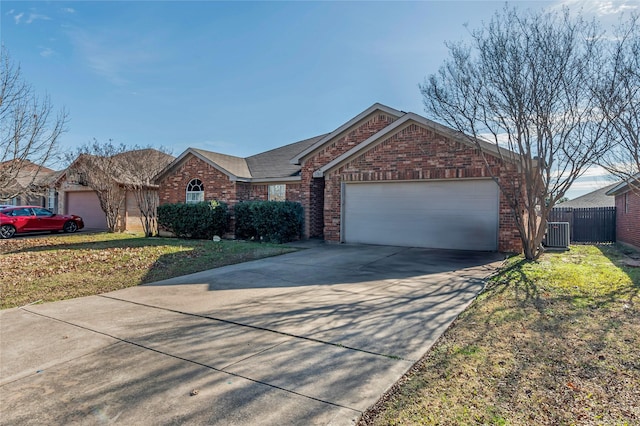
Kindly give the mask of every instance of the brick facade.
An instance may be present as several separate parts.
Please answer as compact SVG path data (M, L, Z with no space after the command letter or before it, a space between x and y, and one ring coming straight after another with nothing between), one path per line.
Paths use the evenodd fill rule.
M629 191L615 196L616 210L616 237L617 241L628 244L640 249L640 195L632 191Z
M222 201L230 205L236 204L237 198L237 193L236 182L229 181L229 177L212 166L191 155L172 175L166 177L160 182L159 195L161 204L170 203L178 203L186 201L186 189L188 184L191 180L196 178L201 180L204 186L205 200L215 200Z
M313 172L367 139L396 120L393 116L380 112L375 112L362 120L349 131L341 135L337 135L336 139L313 154L303 162L301 173L303 187L301 197L301 201L305 209L305 235L309 237L323 237L323 229L325 225L324 212L326 205L325 201L326 191L323 179L313 178Z
M324 238L329 241L340 241L341 217L341 183L360 181L421 181L469 178L490 178L483 158L476 148L449 139L415 124L410 124L346 164L325 175ZM501 194L499 212L498 250L508 252L521 252L521 243L509 205ZM505 167L498 158L488 157L494 173L501 179L517 179L512 167Z

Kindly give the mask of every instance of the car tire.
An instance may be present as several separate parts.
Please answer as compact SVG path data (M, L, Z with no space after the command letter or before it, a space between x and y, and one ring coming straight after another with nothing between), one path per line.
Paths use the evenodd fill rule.
M73 233L77 231L78 229L78 225L73 221L68 221L64 224L63 231L67 233Z
M8 239L13 237L14 236L16 232L16 228L11 225L4 225L0 226L0 238L4 239Z

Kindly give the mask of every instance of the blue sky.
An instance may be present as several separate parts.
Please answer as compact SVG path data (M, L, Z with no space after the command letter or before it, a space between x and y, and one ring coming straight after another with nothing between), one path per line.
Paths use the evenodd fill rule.
M177 156L190 146L244 157L333 130L375 102L423 115L422 99L417 85L437 70L448 52L443 42L467 39L468 28L476 28L503 6L505 2L475 1L367 2L289 2L55 1L39 2L1 1L1 39L13 59L21 65L23 76L39 93L47 93L56 107L65 107L70 114L69 130L61 138L63 148L72 149L95 138L133 145L167 147ZM638 0L561 0L511 3L522 8L544 8L566 6L610 22L625 10L640 9ZM568 194L571 198L608 183L595 169Z

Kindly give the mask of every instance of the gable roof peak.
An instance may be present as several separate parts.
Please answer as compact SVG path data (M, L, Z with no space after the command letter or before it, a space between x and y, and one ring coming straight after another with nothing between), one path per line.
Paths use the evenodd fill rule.
M389 107L380 103L375 103L336 129L325 136L290 160L291 164L300 164L301 160L308 155L313 152L332 139L356 124L360 121L376 111L380 111L399 118L406 114L405 112Z

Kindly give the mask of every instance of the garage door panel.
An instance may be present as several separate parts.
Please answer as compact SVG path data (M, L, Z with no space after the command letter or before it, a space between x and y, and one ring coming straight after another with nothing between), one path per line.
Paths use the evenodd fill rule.
M497 246L498 208L498 187L492 180L477 181L427 182L364 183L345 184L344 229L344 238L345 242L457 249L480 250L495 250Z
M91 229L102 230L107 229L106 217L100 206L100 203L96 193L93 191L78 191L74 192L67 192L66 204L67 203L65 210L69 214L74 214L82 217L85 225L85 229Z

